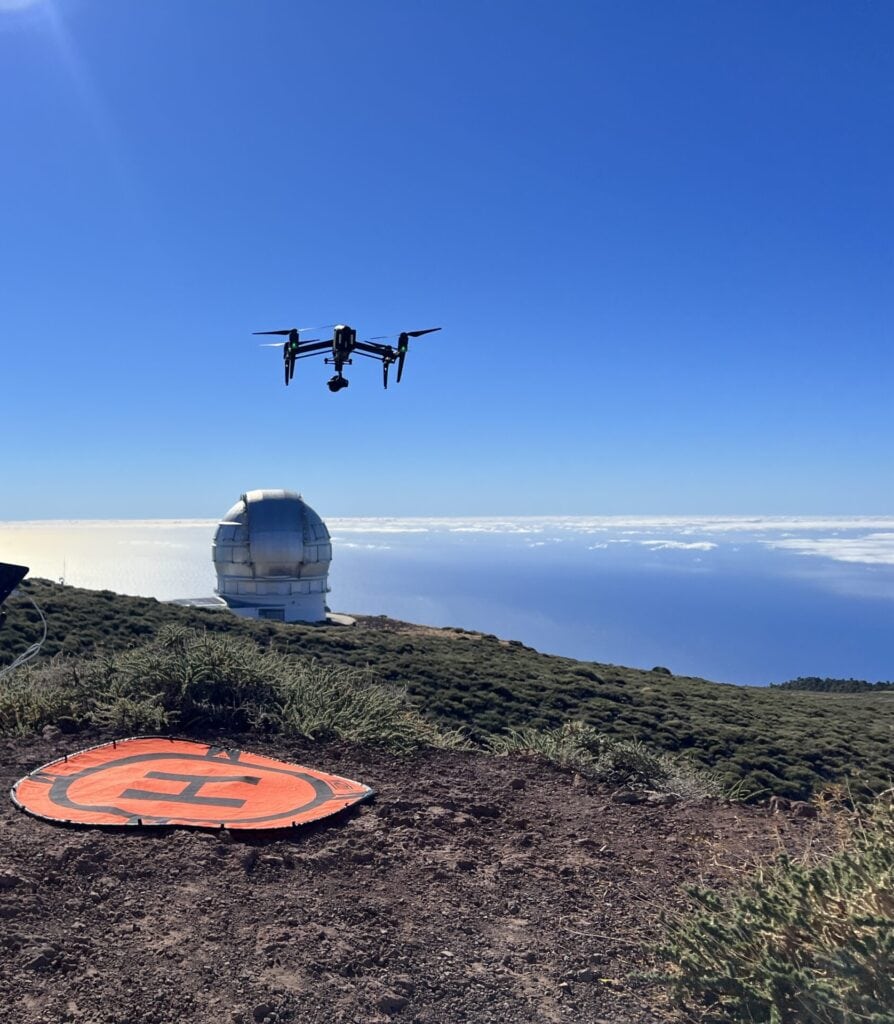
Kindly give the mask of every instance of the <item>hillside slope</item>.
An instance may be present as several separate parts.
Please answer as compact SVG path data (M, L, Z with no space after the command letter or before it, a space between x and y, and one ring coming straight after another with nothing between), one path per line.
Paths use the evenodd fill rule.
M432 750L405 757L357 747L260 742L256 737L214 737L226 743L356 778L378 790L373 802L312 829L251 835L165 830L69 830L25 816L7 800L0 802L0 1019L25 1024L112 1024L246 1024L408 1021L416 1024L562 1022L648 1024L667 1018L664 991L636 976L653 968L661 909L680 905L682 885L699 881L718 886L737 880L753 858L823 846L824 822L772 816L762 808L708 803L630 806L612 802L607 792L531 760ZM110 737L93 734L0 741L0 785L5 789L39 764Z
M730 783L741 782L751 791L803 798L830 780L842 780L855 772L860 782L876 790L886 787L894 775L894 694L885 691L853 694L819 693L717 684L705 680L544 655L515 642L456 630L421 627L382 618L360 618L354 628L245 621L229 614L62 586L38 580L25 584L49 618L49 636L44 655L119 650L143 641L165 623L179 623L252 638L283 652L366 669L379 680L404 686L424 710L445 725L467 725L476 736L520 726L553 726L571 718L580 718L610 735L642 739L663 750L688 752L697 762L719 769ZM8 660L40 634L37 615L26 601L10 602L9 619L0 632L0 660Z

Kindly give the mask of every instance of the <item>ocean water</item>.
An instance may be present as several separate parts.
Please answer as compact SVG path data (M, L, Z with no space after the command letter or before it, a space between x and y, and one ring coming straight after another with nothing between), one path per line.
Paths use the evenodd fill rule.
M760 685L805 675L894 680L894 517L523 517L496 519L327 519L333 538L330 607L347 613L382 614L419 623L460 626L516 639L548 653L649 668L656 665L725 682ZM32 576L61 579L75 586L167 599L211 596L215 586L210 546L216 522L211 520L0 522L0 560L30 565Z

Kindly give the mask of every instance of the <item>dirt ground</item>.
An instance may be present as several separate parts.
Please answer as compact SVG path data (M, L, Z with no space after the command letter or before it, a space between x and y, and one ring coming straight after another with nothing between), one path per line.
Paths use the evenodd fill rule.
M20 813L6 797L0 806L0 1015L1 1024L143 1024L300 1022L417 1022L646 1024L675 1018L658 987L637 976L653 968L659 911L681 905L681 886L699 881L720 885L739 875L746 864L786 846L793 852L822 839L822 823L770 814L767 809L685 802L670 806L616 803L609 792L532 761L433 751L405 758L374 750L235 737L204 737L359 780L378 790L374 800L320 824L297 831L227 834L174 829L106 831L55 826ZM59 756L113 737L96 735L0 741L0 783L6 791L27 772Z

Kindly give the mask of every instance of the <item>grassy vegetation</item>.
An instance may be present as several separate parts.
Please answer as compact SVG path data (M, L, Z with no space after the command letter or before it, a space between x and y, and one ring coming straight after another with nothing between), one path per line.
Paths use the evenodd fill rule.
M871 683L866 680L811 677L801 677L783 683L769 685L794 690L825 692L856 693L877 690L894 690L894 682L882 681Z
M889 692L819 693L780 688L737 687L668 674L667 669L641 670L543 655L515 642L452 630L423 630L385 620L365 619L352 628L273 623L239 619L229 614L59 586L43 581L29 581L25 587L38 600L48 619L50 632L42 660L58 652L83 655L125 651L153 637L162 625L190 626L235 639L246 638L281 655L311 656L322 666L356 669L385 684L405 688L411 700L443 729L464 727L477 739L512 729L555 730L570 720L579 720L611 740L646 740L655 750L684 755L696 765L715 770L725 785L802 799L826 783L851 777L854 788L881 791L894 779L894 696ZM37 615L25 601L9 602L9 619L0 633L0 659L8 661L38 636Z
M674 966L669 980L677 1002L707 1024L857 1024L890 1024L894 1019L894 809L889 795L862 814L854 812L842 849L824 860L798 863L785 858L751 876L741 888L726 897L705 889L690 890L691 905L672 922L663 953Z
M613 786L660 791L685 798L716 797L726 795L724 784L714 772L696 766L684 756L654 751L638 740L615 740L578 720L553 730L522 729L489 738L488 745L494 753L537 757L577 772L588 778Z
M127 651L90 658L58 658L16 670L0 684L0 732L23 734L51 724L71 731L97 726L124 734L152 732L259 732L301 736L310 739L379 744L404 751L423 746L458 746L465 742L454 732L444 732L413 708L399 689L377 685L356 670L323 665L309 658L297 659L260 649L247 638L222 636L178 626L164 626L153 640Z

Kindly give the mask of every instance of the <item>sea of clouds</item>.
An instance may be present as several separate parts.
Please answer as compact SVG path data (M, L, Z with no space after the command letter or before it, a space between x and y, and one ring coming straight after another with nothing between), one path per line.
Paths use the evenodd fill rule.
M623 664L668 664L673 670L738 683L764 683L806 674L894 678L891 643L894 632L894 517L731 516L331 517L327 517L334 544L330 603L335 609L480 630L523 641L548 652ZM30 565L31 575L64 580L73 585L165 599L211 596L215 581L210 555L216 520L172 520L0 522L0 560Z

